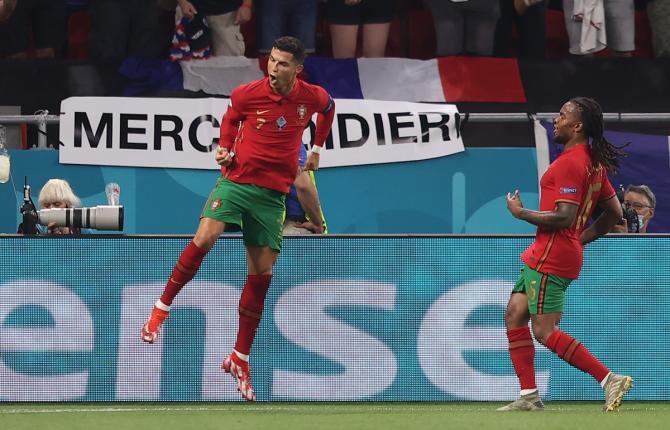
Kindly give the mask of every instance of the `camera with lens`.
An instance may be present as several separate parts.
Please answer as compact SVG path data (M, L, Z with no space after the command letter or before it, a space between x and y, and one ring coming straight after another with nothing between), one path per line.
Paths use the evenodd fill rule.
M30 189L26 179L24 186L24 202L20 210L22 217L22 222L19 227L19 233L31 235L40 233L37 225L47 226L51 224L57 227L64 227L119 231L123 229L124 213L123 206L111 205L91 207L89 208L54 208L37 210L32 200Z
M623 224L624 220L626 221L629 234L630 233L640 233L640 224L638 216L636 211L631 207L625 204L624 201L625 190L623 185L619 185L619 189L617 191L617 197L622 207L623 217L619 224Z

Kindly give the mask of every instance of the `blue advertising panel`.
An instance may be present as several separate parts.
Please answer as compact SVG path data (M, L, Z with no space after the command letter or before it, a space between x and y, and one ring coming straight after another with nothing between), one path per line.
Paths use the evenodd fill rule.
M394 401L507 400L518 396L518 384L508 356L503 317L506 302L521 267L518 255L531 242L531 237L439 236L370 237L334 236L326 237L286 237L251 356L254 384L259 400L365 400ZM0 237L0 401L102 401L159 400L163 401L240 400L232 378L218 368L233 346L237 329L237 304L245 276L242 240L236 236L224 236L206 258L196 278L181 291L155 345L141 343L139 333L178 256L191 237L72 237ZM605 238L587 246L582 276L569 287L562 329L579 339L612 370L632 375L636 382L629 398L649 400L670 399L670 378L668 330L670 323L670 236ZM600 384L566 364L537 343L537 382L543 396L549 400L603 399Z
M392 234L415 233L531 233L535 229L530 225L515 219L507 213L505 198L507 193L519 189L527 207L537 208L537 165L535 148L468 148L465 152L442 158L411 162L320 169L316 175L318 190L330 233L375 233ZM104 205L107 201L104 191L106 183L117 182L121 189L120 201L125 210L124 234L194 234L203 205L216 181L218 171L209 170L59 165L57 151L15 151L11 154L13 182L0 185L0 233L15 233L18 226L24 176L28 176L35 204L41 188L50 177L67 179L84 206Z

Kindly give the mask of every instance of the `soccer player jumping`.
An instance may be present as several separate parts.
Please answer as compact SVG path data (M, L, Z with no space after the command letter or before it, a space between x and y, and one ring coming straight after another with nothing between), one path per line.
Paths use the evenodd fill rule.
M222 362L222 368L236 378L239 391L246 400L255 401L255 394L251 384L249 354L262 313L265 299L272 277L272 269L281 248L285 205L285 197L298 172L299 153L303 131L314 113L318 113L314 144L305 164L307 170L318 170L321 149L330 131L334 115L334 101L323 88L309 84L297 78L303 67L305 52L303 44L297 38L285 36L275 40L268 62L268 77L242 85L233 90L228 108L223 117L216 160L222 167L222 175L218 180L207 201L195 236L179 257L162 295L155 304L150 317L141 330L142 341L153 343L176 295L195 275L204 257L224 230L226 223L241 224L246 251L248 273L239 304L239 327L234 351Z
M632 377L612 373L577 340L560 330L559 325L567 288L571 281L578 277L583 262L583 245L605 235L622 217L622 209L607 175L608 171L615 172L624 153L605 139L602 110L599 104L591 98L577 97L564 104L554 122L554 137L556 142L564 145L564 150L543 175L540 182L541 191L539 212L523 208L518 190L507 196L507 207L513 216L537 226L536 241L521 255L524 265L509 300L505 316L510 357L520 382L521 398L497 410L506 411L520 410L529 411L544 409L535 381L534 360L535 353L528 321L532 322L532 333L538 341L571 365L589 374L600 383L605 392L604 411L617 411L625 394L632 386ZM587 229L585 225L597 203L604 211Z

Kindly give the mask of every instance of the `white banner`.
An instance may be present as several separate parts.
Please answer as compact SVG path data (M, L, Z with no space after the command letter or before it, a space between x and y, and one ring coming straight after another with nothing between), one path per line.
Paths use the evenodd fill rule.
M59 152L59 163L123 166L219 169L212 152L218 144L220 120L228 105L227 98L173 99L158 98L74 97L61 102L60 139L64 145ZM399 162L436 158L464 151L463 141L458 130L457 109L455 105L363 100L337 99L335 120L321 159L321 167L330 167ZM303 136L303 141L310 144L313 136L315 116Z

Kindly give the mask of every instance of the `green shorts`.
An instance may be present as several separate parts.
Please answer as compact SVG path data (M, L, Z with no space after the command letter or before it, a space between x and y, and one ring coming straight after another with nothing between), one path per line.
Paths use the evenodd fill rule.
M533 315L559 312L563 311L566 290L572 280L559 276L536 271L528 266L524 265L512 292L526 294L528 299L529 312Z
M209 218L229 224L241 225L245 246L263 247L267 246L279 252L281 250L283 225L285 214L285 194L277 191L250 184L239 184L220 176L203 209L201 217Z

